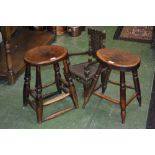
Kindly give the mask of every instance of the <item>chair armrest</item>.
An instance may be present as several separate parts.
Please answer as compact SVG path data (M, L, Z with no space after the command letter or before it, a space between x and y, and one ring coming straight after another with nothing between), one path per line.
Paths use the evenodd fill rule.
M93 61L90 59L88 60L88 64L84 66L84 73L86 78L88 78L90 74L90 66L95 64L99 62L95 61L97 60Z
M72 53L67 54L70 56L83 55L88 55L89 53L87 50L86 52L82 52Z

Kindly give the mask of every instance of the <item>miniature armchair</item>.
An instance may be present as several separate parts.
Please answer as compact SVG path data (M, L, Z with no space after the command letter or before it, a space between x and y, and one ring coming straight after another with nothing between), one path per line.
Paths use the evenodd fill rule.
M79 63L81 64L70 65L70 71L73 79L75 79L83 84L84 92L84 99L87 95L87 92L90 86L92 80L95 74L98 67L98 63L96 59L96 51L101 48L105 48L105 45L106 33L101 31L90 28L88 28L89 47L88 51L79 53L70 53L69 55L70 57L74 56L83 55L88 55L89 58L87 62Z

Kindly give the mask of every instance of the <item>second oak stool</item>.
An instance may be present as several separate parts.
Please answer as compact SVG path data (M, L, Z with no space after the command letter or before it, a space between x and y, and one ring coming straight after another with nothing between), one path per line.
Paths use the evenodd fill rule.
M24 60L26 64L24 83L23 94L23 104L25 107L28 103L36 112L37 118L38 123L41 123L43 121L48 120L66 112L67 112L76 108L78 108L78 101L76 91L70 75L68 57L68 52L66 48L60 46L52 45L53 46L48 45L46 46L40 46L29 50L25 55ZM67 97L70 96L74 104L74 105L68 108L55 113L48 116L44 119L43 118L43 107L52 104L65 98ZM41 77L41 66L45 66L46 65L53 65L55 73L55 81L52 83L43 86L42 84ZM30 87L31 73L31 68L32 66L36 68L36 80L35 89L31 89ZM43 95L42 93L42 89L51 86L56 84L57 90L58 91ZM64 73L65 79L62 79L61 76L60 72L59 63L61 61L63 61L64 69ZM45 99L52 96L52 99L43 102L43 99ZM30 95L32 99L34 100L30 100ZM59 94L56 96L54 95Z
M87 97L84 103L83 108L87 104L91 95L93 94L100 97L117 104L120 104L121 112L122 123L126 122L125 121L126 113L126 107L136 96L140 106L141 106L141 94L139 81L137 69L139 68L140 64L140 59L137 55L131 54L133 53L121 51L117 49L110 49L104 48L99 50L98 50L96 54L98 61L99 59L100 64L92 82L90 90L88 92ZM108 81L109 82L113 84L121 86L120 87L120 101L117 100L112 98L109 96L104 95L107 85ZM112 69L116 70L120 72L120 83L108 80ZM125 80L125 72L132 72L134 84L134 87L126 85ZM98 92L95 91L97 82L100 75L100 74L104 75L102 81L102 93ZM126 99L126 88L135 89L135 94L132 95L127 102ZM106 71L101 73L101 72L103 68L107 68Z

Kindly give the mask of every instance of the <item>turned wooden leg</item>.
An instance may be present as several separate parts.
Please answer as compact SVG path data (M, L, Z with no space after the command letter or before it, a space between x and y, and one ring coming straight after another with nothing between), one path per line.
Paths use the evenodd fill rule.
M41 77L40 66L37 66L36 69L36 87L35 85L36 89L36 109L37 119L38 123L41 123L42 122L43 112L43 107L42 103L43 105L42 94L42 90Z
M7 42L6 40L5 45L6 59L7 68L8 72L8 80L9 84L14 84L15 82L15 76L13 70L12 60L10 46L11 46L8 40Z
M102 93L104 93L107 87L107 85L111 71L111 69L107 68L106 70L101 73L101 77L102 89Z
M86 97L87 99L87 94L89 90L90 86L90 84L86 83L88 84L83 84L84 94L83 92L84 101Z
M93 79L90 87L87 93L87 95L84 99L84 102L83 107L84 109L89 100L94 90L94 88L95 88L100 75L103 68L104 67L100 64L95 74L94 79Z
M54 64L55 78L57 89L57 90L61 95L62 89L61 91L62 83L60 80L61 77L59 64L57 63Z
M140 85L139 81L138 74L137 70L135 70L131 73L133 74L133 78L135 89L135 90L137 93L137 99L139 103L139 106L141 106L141 94Z
M67 81L69 85L69 89L72 100L76 109L77 108L79 107L77 94L76 91L75 87L73 83L69 69L69 61L66 59L63 60L64 68L64 74Z
M125 72L120 72L120 101L121 113L122 123L125 123L126 113L126 93L125 78Z
M31 69L30 65L26 64L25 75L24 80L23 95L23 106L27 106L29 98L30 85L31 75L30 69Z

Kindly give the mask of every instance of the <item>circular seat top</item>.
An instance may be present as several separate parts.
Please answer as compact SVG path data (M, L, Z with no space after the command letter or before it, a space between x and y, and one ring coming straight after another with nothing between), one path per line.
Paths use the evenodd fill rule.
M39 46L34 48L27 51L24 57L25 62L26 62L32 65L44 65L51 64L55 62L63 60L67 55L68 52L66 48L60 46L54 45L47 45L45 46Z
M140 65L140 58L136 55L129 52L123 51L117 49L113 49L104 48L100 49L99 49L96 54L97 57L100 61L101 62L106 66L111 67L113 69L121 70L122 71L128 71L138 68Z

